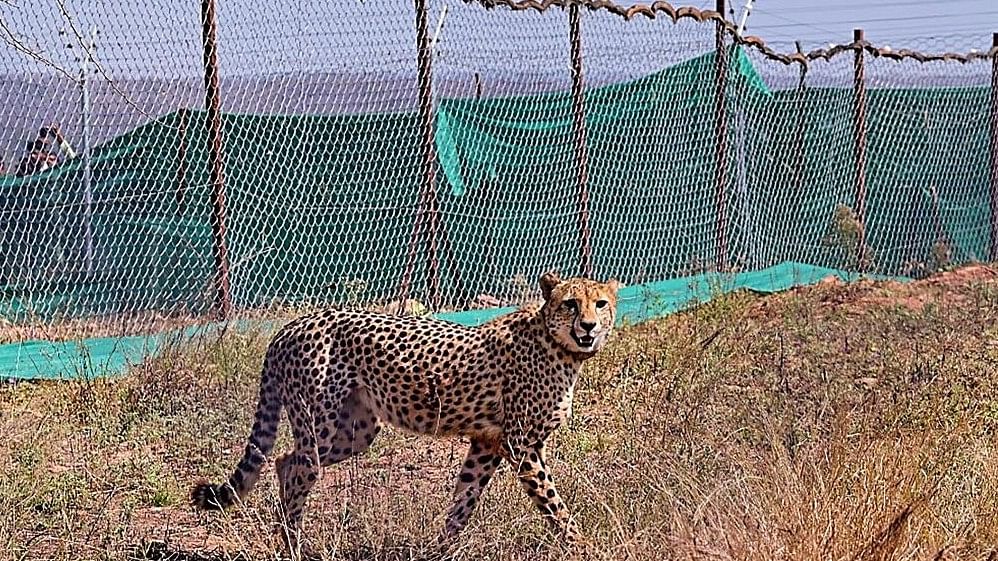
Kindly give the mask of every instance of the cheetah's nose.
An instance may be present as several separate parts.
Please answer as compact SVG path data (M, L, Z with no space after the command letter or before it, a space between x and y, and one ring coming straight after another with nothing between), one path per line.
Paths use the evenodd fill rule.
M594 322L580 322L580 325L584 331L588 333L593 331L595 328L597 324Z

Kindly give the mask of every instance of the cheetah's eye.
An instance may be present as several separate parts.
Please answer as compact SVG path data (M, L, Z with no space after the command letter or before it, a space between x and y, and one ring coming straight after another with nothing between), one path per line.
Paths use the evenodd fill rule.
M609 301L605 300L598 300L595 305L596 305L596 308L601 309L607 306Z
M577 300L573 299L568 299L563 302L563 306L568 310L574 312L578 310L578 304Z

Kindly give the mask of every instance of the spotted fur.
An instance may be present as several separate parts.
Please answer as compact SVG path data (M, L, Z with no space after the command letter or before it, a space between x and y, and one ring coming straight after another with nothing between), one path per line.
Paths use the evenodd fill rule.
M320 469L367 450L385 422L414 433L438 436L464 436L472 441L457 482L442 537L449 542L465 526L485 486L504 459L513 466L527 494L553 527L570 542L578 537L578 529L556 489L545 461L545 440L567 418L581 364L603 347L615 321L617 282L600 283L579 278L561 281L556 274L546 273L540 280L544 303L525 307L474 329L429 318L393 316L364 311L325 311L295 319L277 334L268 347L261 377L260 395L255 419L243 457L225 484L197 484L192 493L193 504L206 510L229 507L249 493L274 445L281 409L285 409L294 437L294 450L279 457L275 463L288 547L297 547L306 497L320 475Z

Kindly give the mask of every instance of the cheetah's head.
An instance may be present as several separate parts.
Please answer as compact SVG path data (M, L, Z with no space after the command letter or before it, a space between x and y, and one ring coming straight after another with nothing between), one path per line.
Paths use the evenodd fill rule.
M605 343L614 325L616 313L617 293L620 283L615 280L602 283L582 278L573 278L562 281L555 272L544 273L540 279L540 284L545 303L541 309L541 313L548 331L560 345L573 354L591 355L597 352Z

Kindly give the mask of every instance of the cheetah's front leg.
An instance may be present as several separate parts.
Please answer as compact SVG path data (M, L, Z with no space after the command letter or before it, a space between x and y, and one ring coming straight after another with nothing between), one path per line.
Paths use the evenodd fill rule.
M490 480L502 459L499 448L492 443L480 440L472 440L470 447L459 476L453 496L453 502L448 515L444 531L440 541L445 543L452 541L466 524L482 492Z
M571 517L565 504L558 494L552 477L545 464L545 446L543 440L532 446L525 447L522 452L514 449L510 450L510 461L515 466L518 478L526 492L534 504L553 528L569 543L574 543L581 540L581 535L575 520Z

